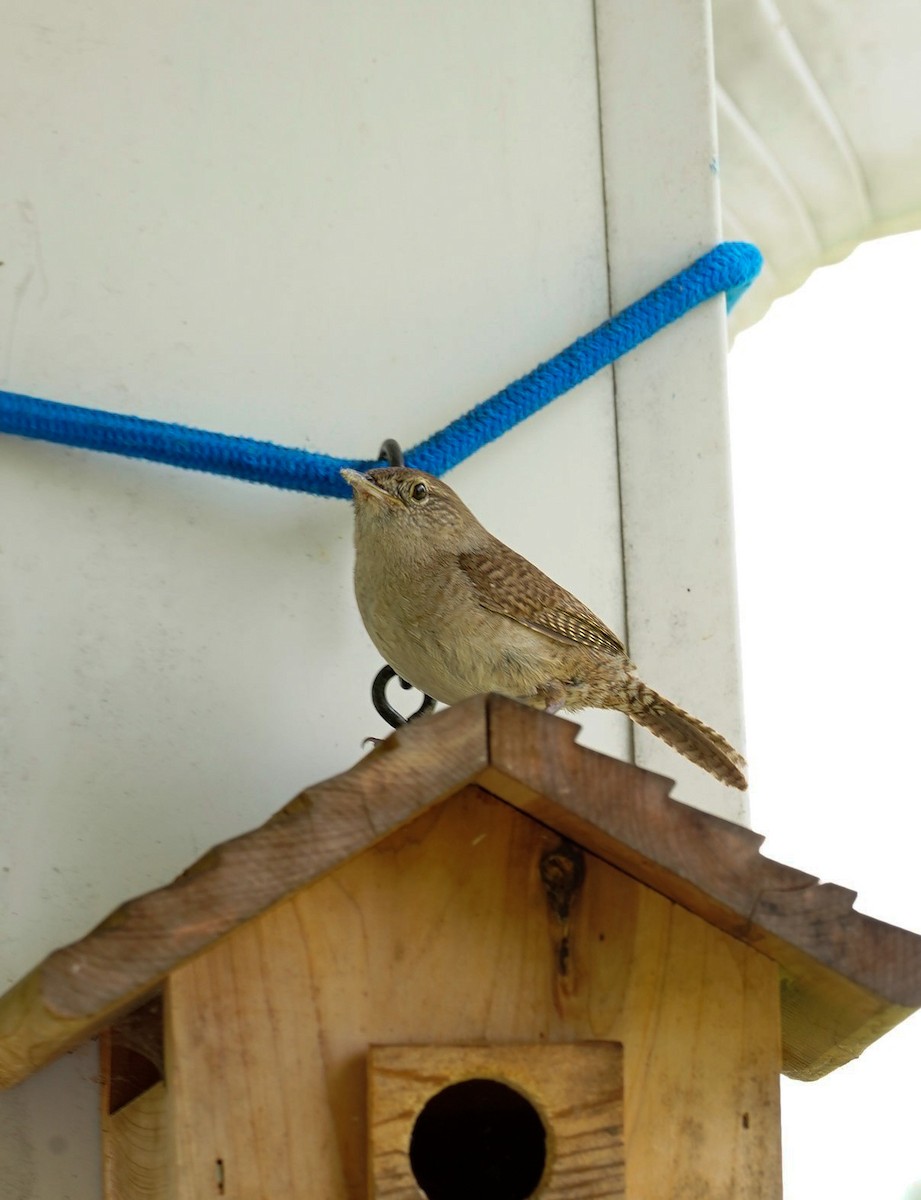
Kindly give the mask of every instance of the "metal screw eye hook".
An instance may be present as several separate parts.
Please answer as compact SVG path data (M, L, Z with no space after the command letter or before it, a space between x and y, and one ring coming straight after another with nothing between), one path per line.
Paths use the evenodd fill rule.
M392 728L397 729L416 719L429 713L435 708L436 702L432 697L425 695L419 709L406 719L391 706L386 697L386 685L394 678L398 678L397 674L389 665L385 665L375 677L371 688L372 701L376 711ZM399 682L405 690L413 686L401 678Z
M389 665L385 665L374 678L371 691L373 704L376 711L392 728L397 729L416 719L429 713L434 710L436 703L435 699L425 694L421 705L409 718L405 718L391 706L386 697L386 685L398 675ZM405 460L400 444L395 439L387 438L381 445L378 457L384 459L390 467L405 467ZM399 679L401 685L405 690L413 687L407 681Z
M378 457L386 460L389 467L401 467L405 466L405 459L400 445L395 439L389 438L382 443L380 448Z

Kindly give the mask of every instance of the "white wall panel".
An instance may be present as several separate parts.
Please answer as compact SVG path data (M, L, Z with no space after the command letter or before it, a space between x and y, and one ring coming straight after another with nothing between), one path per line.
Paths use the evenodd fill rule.
M647 682L724 733L736 746L741 744L737 621L728 449L725 366L725 301L721 296L696 309L617 364L615 371L620 483L623 513L628 645ZM706 0L676 4L668 0L615 0L599 5L598 36L612 299L616 310L686 265L721 239L709 9ZM748 816L743 794L731 794L643 730L635 733L637 763L676 778L681 799L738 820Z
M0 100L4 190L0 222L0 385L12 390L342 453L372 456L385 435L413 444L608 315L592 5L587 3L394 4L147 0L138 4L11 1L0 46ZM0 856L0 988L11 983L54 947L79 936L127 896L166 881L212 844L262 821L304 785L349 767L360 755L362 737L385 731L368 697L378 663L351 598L351 517L349 505L21 440L0 439L0 638L2 694ZM611 375L597 379L453 473L452 481L488 525L592 602L617 627L623 622ZM60 1134L44 1077L0 1098L0 1160L16 1164L14 1200L95 1196L96 1144ZM55 1068L69 1110L96 1104L88 1072ZM613 753L628 751L621 721L599 713L588 736Z
M672 5L681 28L671 29L663 5L599 4L606 174L602 167L595 15L590 2L473 0L464 4L220 0L10 4L0 51L0 135L4 165L0 220L0 386L16 391L254 436L342 455L372 455L385 435L411 445L598 323L609 313L608 237L616 306L634 298L709 245L716 230L708 164L708 86L690 77L709 68L702 5ZM366 735L384 731L368 699L377 660L351 598L351 514L346 504L16 439L0 439L0 987L6 987L54 947L79 936L126 897L166 881L212 844L263 821L301 787L352 765ZM618 419L630 442L624 454L632 649L649 681L734 733L735 684L724 484L722 319L714 303L618 369ZM450 480L487 524L624 631L624 590L612 375L606 371L452 473ZM45 1200L98 1195L91 1054L86 1051L0 1098L0 1198ZM693 49L678 107L687 110L681 164L617 144L639 122L646 140L668 130L680 38ZM625 757L632 747L623 717L584 714L584 742ZM651 403L683 414L672 438L641 417ZM679 794L716 807L719 799L689 770ZM695 498L671 478L689 467L707 481ZM641 749L641 760L678 775L679 759ZM668 503L644 508L648 490ZM704 425L688 443L694 411Z

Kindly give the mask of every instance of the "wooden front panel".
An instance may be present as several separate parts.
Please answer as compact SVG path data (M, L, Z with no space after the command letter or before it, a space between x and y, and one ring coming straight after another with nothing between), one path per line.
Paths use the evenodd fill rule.
M702 1200L773 1200L780 1195L778 1132L779 1016L775 964L588 854L584 879L565 920L550 909L540 873L540 859L560 841L555 833L475 788L469 788L313 886L246 926L171 976L167 991L167 1083L176 1162L175 1200L285 1196L287 1200L364 1200L367 1194L366 1059L370 1044L563 1042L610 1040L624 1043L627 1195L637 1200L698 1197Z
M140 1094L112 1115L104 1110L102 1118L103 1156L103 1200L171 1200L169 1189L169 1157L171 1150L171 1139L168 1132L168 1112L165 1086L161 1081Z
M369 1058L369 1167L373 1200L419 1200L420 1182L428 1193L464 1187L472 1198L482 1194L486 1187L520 1195L532 1187L543 1200L620 1200L625 1194L623 1127L623 1053L617 1042L581 1042L569 1044L536 1043L490 1046L372 1046ZM520 1115L511 1119L507 1102L483 1094L483 1081L512 1090L516 1104L526 1107L533 1123L525 1133ZM449 1099L459 1088L474 1087L477 1099Z

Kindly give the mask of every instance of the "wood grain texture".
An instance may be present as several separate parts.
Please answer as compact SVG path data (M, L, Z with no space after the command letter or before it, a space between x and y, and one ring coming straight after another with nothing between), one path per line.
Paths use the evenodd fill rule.
M623 1128L623 1049L614 1042L583 1042L567 1045L538 1044L486 1046L372 1046L368 1066L369 1106L369 1163L371 1200L419 1200L419 1188L410 1160L410 1144L416 1119L430 1099L449 1085L473 1079L494 1079L516 1089L532 1103L547 1130L546 1164L540 1183L540 1200L614 1200L625 1195Z
M54 953L0 1000L0 1086L8 1087L27 1077L32 1071L95 1034L151 995L171 970L243 922L360 851L462 785L485 765L487 750L484 698L445 711L434 727L425 722L393 735L348 772L303 791L262 827L213 848L171 884L127 902L81 940Z
M566 971L560 971L560 920L549 907L540 874L541 857L558 844L558 835L475 787L470 787L231 936L172 974L167 987L167 1075L178 1145L179 1200L210 1196L215 1161L224 1162L226 1197L238 1200L262 1194L296 1200L363 1200L367 1194L366 1061L369 1045L461 1042L494 1046L534 1042L615 1041L624 1045L627 1194L642 1200L655 1196L707 1196L709 1200L772 1200L779 1195L778 1073L780 1064L777 973L774 963L589 854L585 878L567 917Z
M490 791L526 811L777 962L782 974L783 1072L797 1079L816 1079L860 1054L866 1047L921 1005L921 936L870 918L852 908L856 893L760 855L762 835L669 798L671 781L575 745L577 725L528 711L499 697L490 697L490 765L479 780Z
M23 1080L55 1058L81 1044L106 1024L104 1017L98 1024L79 1017L66 1017L49 1009L43 991L44 978L42 968L38 967L25 976L0 998L0 1087L9 1087ZM129 995L123 999L126 1006L130 1008L133 998Z
M496 697L476 697L396 733L348 772L304 791L261 828L216 847L170 885L128 902L82 940L54 953L0 1001L0 1085L7 1087L104 1027L149 996L174 969L246 921L351 858L473 780L777 962L783 979L784 1071L798 1078L815 1078L850 1059L921 1004L921 938L853 911L853 893L760 856L758 834L669 799L669 781L575 745L577 726Z
M165 1085L161 1082L146 1091L113 1114L104 1111L102 1121L103 1143L103 1200L169 1200L169 1142L167 1118L167 1097Z

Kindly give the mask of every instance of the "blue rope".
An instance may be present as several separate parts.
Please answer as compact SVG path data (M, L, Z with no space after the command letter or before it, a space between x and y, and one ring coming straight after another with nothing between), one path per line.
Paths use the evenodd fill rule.
M729 241L714 248L685 269L541 365L405 453L406 464L440 475L624 354L703 301L725 292L730 308L758 274L763 260L755 245ZM343 459L243 437L235 437L186 426L118 414L0 391L0 432L163 463L325 496L348 498L352 492L338 474L344 466L366 471L382 460Z

